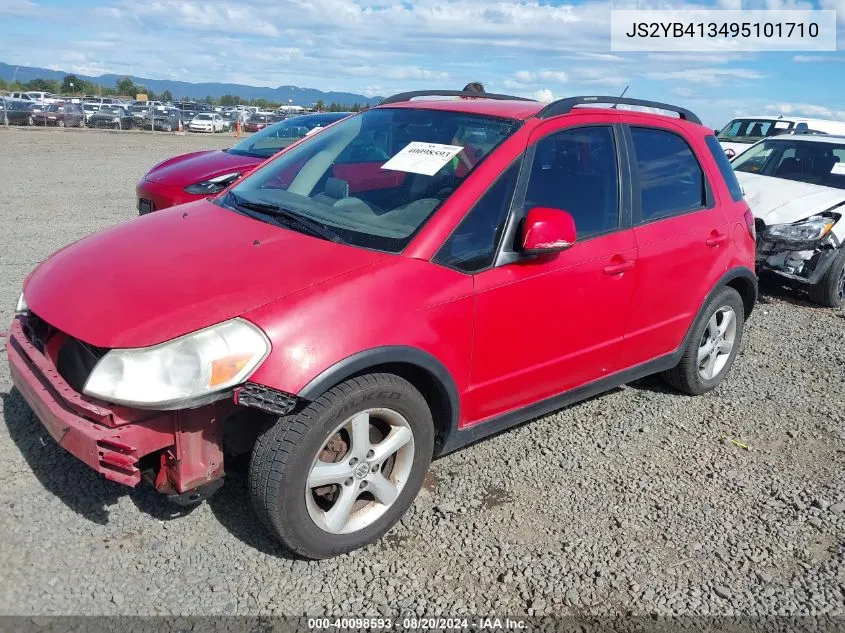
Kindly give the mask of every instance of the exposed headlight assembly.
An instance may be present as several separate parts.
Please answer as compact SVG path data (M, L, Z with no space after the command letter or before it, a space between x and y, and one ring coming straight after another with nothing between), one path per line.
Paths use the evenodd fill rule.
M814 216L793 224L780 224L772 225L764 231L762 237L767 241L808 242L817 241L825 237L836 223L836 218L825 216Z
M241 176L241 172L233 172L187 186L184 190L188 193L206 195L215 194L222 191Z
M236 318L152 347L110 350L98 361L82 389L85 394L110 402L151 409L179 409L212 401L222 392L244 381L270 353L270 342L259 328L244 320Z

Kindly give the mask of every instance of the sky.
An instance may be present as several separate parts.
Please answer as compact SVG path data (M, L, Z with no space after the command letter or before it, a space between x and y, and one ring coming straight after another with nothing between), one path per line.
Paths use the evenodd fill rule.
M39 0L0 0L0 61L91 75L112 73L195 82L216 81L275 87L285 85L385 96L400 91L436 88L459 89L469 81L481 81L488 90L547 100L576 95L617 94L630 85L627 96L673 103L696 111L707 126L720 127L738 115L786 114L845 120L845 0L717 0L696 2L663 0ZM668 9L694 7L722 8L837 9L837 52L710 52L704 53L612 52L610 42L610 8Z

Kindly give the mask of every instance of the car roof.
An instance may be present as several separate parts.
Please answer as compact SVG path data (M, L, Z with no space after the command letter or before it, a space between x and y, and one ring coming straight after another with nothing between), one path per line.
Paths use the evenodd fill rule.
M497 100L481 98L469 99L421 99L392 103L386 106L378 106L378 107L422 109L449 111L454 111L493 116L524 120L534 116L543 108L545 104L533 101L511 100Z
M783 134L775 136L768 137L763 141L779 141L777 142L796 140L819 143L840 144L845 143L845 135L823 134Z
M551 104L525 99L475 96L471 98L446 98L440 97L395 101L389 102L376 108L404 108L452 111L522 120L526 120L539 114ZM600 103L609 105L615 101L619 104L636 107L646 105L653 108L665 109L667 112L680 110L668 104L610 97L576 97L557 102L571 101L571 108L558 114L551 114L547 116L564 116L568 114L596 113L607 112L608 108L593 104ZM650 110L638 110L625 107L614 112L647 117L657 117L684 124L695 124L699 121L689 121L674 115ZM685 116L696 116L684 110Z

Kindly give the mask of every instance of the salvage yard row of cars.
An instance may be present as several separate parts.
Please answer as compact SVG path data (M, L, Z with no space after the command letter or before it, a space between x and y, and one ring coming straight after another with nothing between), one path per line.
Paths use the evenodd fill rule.
M239 123L246 132L253 132L291 116L287 111L263 111L247 106L220 108L219 112L209 105L184 102L170 104L154 101L139 101L128 103L109 98L63 100L47 93L12 93L8 98L0 97L0 125L53 125L61 127L87 127L125 130L130 129L149 129L169 132L180 129L196 132L225 132L234 130ZM38 99L37 94L49 95Z
M432 458L608 389L654 373L680 392L698 396L719 387L734 363L757 298L757 270L778 272L826 280L812 295L826 305L843 305L842 167L845 137L790 133L762 140L732 165L716 136L691 111L668 104L616 97L571 97L547 104L506 95L448 91L401 93L362 113L318 121L313 114L280 122L226 150L178 156L155 166L138 184L139 217L65 247L37 266L25 281L6 343L13 382L56 442L108 479L134 487L144 480L177 503L197 504L220 488L231 456L250 454L248 489L258 520L290 550L309 559L336 556L378 540L401 518L419 491ZM817 203L808 218L789 213L791 185ZM646 107L650 112L594 106L601 104Z

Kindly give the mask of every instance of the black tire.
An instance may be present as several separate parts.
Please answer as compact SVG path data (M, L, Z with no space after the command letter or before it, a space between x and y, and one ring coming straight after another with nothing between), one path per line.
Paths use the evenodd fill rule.
M30 126L33 126L34 124L34 118L31 116L29 116L27 120L27 124Z
M717 387L722 382L729 371L741 346L744 321L744 305L741 297L735 289L725 286L720 289L709 299L701 310L693 325L691 333L680 361L675 367L662 373L662 378L670 385L676 389L691 395L701 395ZM698 359L699 351L708 329L708 325L712 317L723 308L732 308L736 320L734 338L732 348L722 368L709 380L702 375Z
M433 453L434 431L431 413L425 400L416 388L407 381L392 374L370 374L352 378L332 388L297 414L281 417L259 436L252 454L249 473L249 488L253 506L262 523L292 552L309 559L322 559L346 553L378 540L399 520L413 501L421 487ZM370 524L356 531L345 533L331 533L320 528L310 514L306 494L313 494L306 484L316 457L324 450L340 425L357 413L379 408L392 410L403 416L413 434L413 457L407 479L395 500Z
M825 307L838 308L845 306L845 249L840 247L839 251L827 271L817 283L809 286L809 296L812 302Z
M59 119L57 122L58 127L60 127L64 128L65 126L65 122L63 119Z

